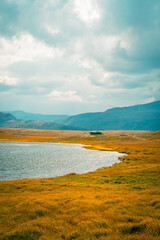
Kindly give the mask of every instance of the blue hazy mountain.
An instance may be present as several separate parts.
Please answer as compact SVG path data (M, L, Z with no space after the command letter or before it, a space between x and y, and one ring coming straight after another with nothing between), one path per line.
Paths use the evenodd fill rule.
M52 122L59 123L65 120L68 116L69 115L48 115L42 114L30 113L22 111L3 111L4 113L6 112L12 114L16 119L28 121L28 120L43 121L47 121Z
M54 130L149 130L153 131L160 130L160 101L155 101L155 102L144 104L126 107L120 107L109 109L104 112L86 113L72 116L62 115L48 115L38 114L26 113L22 111L16 111L8 113L0 113L0 127L7 127L30 128Z
M150 130L155 131L160 129L160 101L155 102L127 107L121 107L109 109L104 112L90 113L86 113L68 117L63 123L63 124L68 125L72 125L91 130Z
M15 128L28 128L37 129L54 130L87 130L82 128L66 125L64 125L52 122L45 121L41 121L29 120L28 121L16 119L12 114L8 113L4 113L0 112L0 127Z

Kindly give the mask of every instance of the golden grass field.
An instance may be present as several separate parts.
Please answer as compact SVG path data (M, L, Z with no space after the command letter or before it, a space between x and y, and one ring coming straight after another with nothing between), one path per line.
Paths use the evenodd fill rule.
M90 148L104 150L112 150L129 154L124 156L121 163L114 164L112 167L105 167L86 174L78 174L72 173L61 177L42 179L28 179L9 181L0 181L0 240L57 240L61 239L66 240L94 240L98 239L117 240L153 240L160 239L160 131L155 132L139 131L103 131L103 135L99 136L90 136L89 132L75 131L51 131L27 129L14 129L0 128L0 140L19 141L53 141L79 143L90 145Z

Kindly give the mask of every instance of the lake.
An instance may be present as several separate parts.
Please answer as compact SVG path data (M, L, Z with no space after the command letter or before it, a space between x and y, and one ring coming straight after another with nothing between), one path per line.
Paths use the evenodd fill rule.
M82 144L60 143L36 142L18 142L0 141L0 180L8 180L29 178L33 178L54 177L63 175L74 172L77 173L84 173L95 170L102 167L114 165L112 164L117 163L121 161L117 158L125 154L120 153L111 151L103 151L84 149Z

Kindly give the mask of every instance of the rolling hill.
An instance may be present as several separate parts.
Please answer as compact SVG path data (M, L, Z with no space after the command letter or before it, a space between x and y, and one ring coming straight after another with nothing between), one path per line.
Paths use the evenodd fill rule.
M8 113L4 113L0 112L0 127L15 128L30 128L37 129L54 130L85 130L85 129L68 125L56 124L58 123L43 121L36 121L28 120L30 121L20 120L16 119L15 117Z
M16 119L14 116L9 113L4 113L0 112L0 124L2 124L6 122L13 121L17 120Z
M52 130L149 130L153 131L160 130L160 101L144 104L127 107L120 107L109 109L104 112L87 113L75 115L69 117L65 115L48 115L38 114L26 113L22 111L17 111L13 112L14 116L9 113L0 113L0 127L26 128L30 128ZM16 115L18 119L16 119Z
M48 115L42 114L30 113L22 111L10 111L6 112L6 111L3 113L9 113L17 119L19 120L23 120L28 121L28 120L43 121L47 121L51 122L60 123L68 118L68 115Z
M89 113L81 114L69 117L68 119L63 122L65 125L72 125L77 126L91 130L150 130L155 131L160 129L160 101L156 101L151 103L126 107L122 107L114 108L107 110L104 112L93 113Z

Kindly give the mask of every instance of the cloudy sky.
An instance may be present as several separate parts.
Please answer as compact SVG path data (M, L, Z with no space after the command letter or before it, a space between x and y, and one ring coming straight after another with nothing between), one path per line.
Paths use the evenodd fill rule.
M127 106L155 101L160 99L160 4L160 0L40 0L0 0L0 110L23 110L28 112L52 114L76 114L86 112L104 111L109 108L120 106Z

